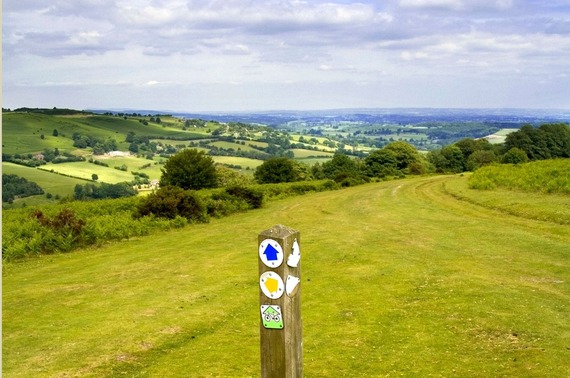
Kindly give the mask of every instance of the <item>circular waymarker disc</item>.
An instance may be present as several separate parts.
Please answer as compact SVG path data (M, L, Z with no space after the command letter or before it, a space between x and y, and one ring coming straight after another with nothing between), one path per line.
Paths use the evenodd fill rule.
M282 248L278 242L274 240L270 239L264 239L259 246L259 256L265 265L271 268L275 268L279 267L282 263L284 259L284 254Z
M260 277L260 287L262 291L267 297L272 299L276 299L280 298L283 294L285 290L283 281L277 273L270 271L263 273Z

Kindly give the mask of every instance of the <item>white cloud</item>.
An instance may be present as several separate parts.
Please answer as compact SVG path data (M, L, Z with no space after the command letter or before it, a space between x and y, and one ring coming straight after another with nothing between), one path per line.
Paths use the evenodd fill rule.
M4 5L3 32L5 101L24 101L25 87L31 92L38 83L48 86L82 90L85 101L103 102L105 97L100 91L103 82L123 95L113 97L118 101L157 102L157 92L178 103L196 103L195 91L189 88L200 87L216 101L213 91L228 85L250 91L243 100L263 105L272 100L276 109L280 102L294 104L285 96L294 86L300 91L322 89L339 92L322 98L370 103L372 94L379 90L404 91L417 80L416 89L427 88L445 74L459 81L498 81L499 75L525 77L563 77L559 82L568 81L570 73L567 63L570 58L570 7L560 0L541 2L502 0L403 0L371 1L228 0L220 1L192 0L49 0L41 1L22 0ZM356 98L342 95L346 83L359 83L359 90L347 91ZM395 93L393 98L411 102L422 97L419 93L409 97ZM57 90L52 96L62 96L67 92ZM228 99L227 104L240 105L239 101ZM128 93L129 88L135 88L142 93ZM222 90L219 96L231 96ZM456 99L443 93L440 97ZM446 89L445 79L439 87ZM549 85L560 85L553 79Z
M400 0L400 6L407 8L432 8L455 9L459 9L463 7L462 1L458 0Z

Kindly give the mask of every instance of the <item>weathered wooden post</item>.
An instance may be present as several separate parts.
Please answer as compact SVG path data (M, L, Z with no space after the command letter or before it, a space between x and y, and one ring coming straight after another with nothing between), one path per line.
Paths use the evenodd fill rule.
M261 374L262 378L302 377L303 373L302 358L302 340L300 266L300 232L281 225L277 225L267 230L263 231L258 235L260 302L260 317Z

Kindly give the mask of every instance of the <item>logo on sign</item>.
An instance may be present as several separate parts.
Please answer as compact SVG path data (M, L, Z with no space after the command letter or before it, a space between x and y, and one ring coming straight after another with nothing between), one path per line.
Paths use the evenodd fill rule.
M284 259L284 254L282 248L278 242L274 240L270 239L265 239L259 246L259 256L265 265L271 268L275 268L280 266Z
M280 306L272 305L261 305L261 315L263 324L265 328L272 329L283 329L284 325L283 323L283 319Z
M283 281L279 275L274 272L269 271L264 273L260 277L260 287L263 293L269 298L274 299L278 299L283 295L284 291L284 285Z

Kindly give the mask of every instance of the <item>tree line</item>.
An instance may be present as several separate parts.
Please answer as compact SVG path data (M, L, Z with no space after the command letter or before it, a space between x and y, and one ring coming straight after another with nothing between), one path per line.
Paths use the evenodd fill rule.
M12 203L15 198L19 198L31 196L44 194L43 190L37 183L28 181L26 179L13 174L2 174L2 201L5 202Z

